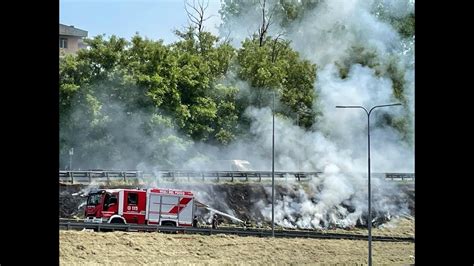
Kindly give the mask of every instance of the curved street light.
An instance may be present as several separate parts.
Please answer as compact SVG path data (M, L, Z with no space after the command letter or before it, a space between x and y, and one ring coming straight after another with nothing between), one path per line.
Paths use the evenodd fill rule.
M377 108L384 107L402 105L401 103L395 103L391 104L378 105L374 106L368 111L365 107L361 106L354 105L340 106L336 106L336 108L358 108L362 109L366 112L367 116L367 122L368 128L367 132L368 140L368 222L367 220L368 228L368 265L371 266L372 264L372 238L371 229L372 225L371 208L371 183L370 160L370 115L373 110Z

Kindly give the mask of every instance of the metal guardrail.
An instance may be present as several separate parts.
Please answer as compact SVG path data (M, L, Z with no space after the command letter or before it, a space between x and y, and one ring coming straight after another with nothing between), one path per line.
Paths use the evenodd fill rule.
M192 234L203 234L207 235L218 234L227 234L243 236L253 236L268 237L272 236L272 231L263 229L262 230L254 229L220 229L204 228L182 227L173 227L149 225L125 224L109 224L77 222L64 221L60 221L59 225L61 229L71 230L92 229L97 231L110 230L130 231L163 232L180 232ZM300 238L336 239L365 240L369 237L365 235L349 234L327 233L312 231L301 231L279 230L275 230L275 237ZM415 237L401 237L379 236L372 236L372 241L401 242L415 242Z
M59 171L59 181L65 183L78 184L91 183L93 180L98 182L125 181L125 182L149 178L156 178L158 177L167 180L175 181L178 179L187 179L189 182L191 179L214 180L218 182L223 181L228 181L233 182L236 180L243 180L248 181L251 179L257 180L261 182L263 178L272 178L272 171L178 171L172 170L170 171L160 171L155 173L156 177L150 174L145 174L139 171ZM323 172L274 172L275 178L295 178L299 181L311 178L311 176L318 175Z
M143 172L139 171L66 171L60 170L59 173L59 177L94 177L92 178L101 177L139 177L143 175Z
M415 176L415 174L413 173L385 173L385 178L388 179L393 180L398 179L403 181L404 180L414 180Z
M77 184L87 184L93 181L109 183L112 181L122 181L127 182L141 180L148 178L160 178L166 180L175 181L178 179L184 179L188 181L200 179L203 181L208 180L213 180L217 182L224 181L234 182L236 180L243 181L247 181L251 180L260 182L264 179L268 179L272 177L272 171L195 171L165 170L156 172L155 175L143 173L142 171L129 171L108 170L104 171L59 171L59 181L64 183ZM305 181L311 179L311 177L320 175L322 172L318 171L310 172L282 172L278 171L274 173L276 179L280 179L294 178L298 181ZM373 177L379 177L391 180L414 180L416 174L412 173L373 173Z
M127 182L128 181L143 178L143 172L139 171L116 171L113 170L109 171L59 171L59 181L62 182L74 184L77 183L91 183L93 179L99 182L105 182L110 183L110 181L116 181L118 180Z
M199 178L203 180L208 179L213 179L219 182L221 179L230 180L231 182L235 179L245 179L245 181L249 181L249 178L256 179L260 182L264 178L272 178L272 171L199 171L201 172L193 171L161 171L158 173L160 178L169 178L173 179L178 178L187 178L188 180L192 178ZM290 172L274 172L275 178L295 178L299 181L302 179L306 179L319 174L323 172Z

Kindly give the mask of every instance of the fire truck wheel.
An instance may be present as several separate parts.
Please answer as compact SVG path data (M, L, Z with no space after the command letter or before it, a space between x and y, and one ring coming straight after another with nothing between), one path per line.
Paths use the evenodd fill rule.
M123 220L118 218L113 218L115 219L112 219L110 223L113 224L124 224Z
M164 221L166 222L162 222L162 226L165 226L176 227L176 224L174 222L170 221Z

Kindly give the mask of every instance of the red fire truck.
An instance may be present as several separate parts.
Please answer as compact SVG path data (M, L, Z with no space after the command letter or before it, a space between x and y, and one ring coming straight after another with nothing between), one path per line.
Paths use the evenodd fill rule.
M173 189L153 188L140 190L138 189L104 189L89 193L85 210L85 222L110 223L115 223L154 224L168 226L192 226L195 209L193 192Z

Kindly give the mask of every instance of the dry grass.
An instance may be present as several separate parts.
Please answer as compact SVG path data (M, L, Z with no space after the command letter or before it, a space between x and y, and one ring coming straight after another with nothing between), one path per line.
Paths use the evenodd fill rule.
M413 217L409 218L394 219L376 228L372 227L372 236L381 236L404 237L414 237L414 218ZM368 235L368 230L365 228L356 228L352 229L339 229L331 230L331 233L339 233Z
M341 264L367 264L367 241L275 238L244 237L225 235L215 235L211 236L176 234L123 232L100 233L84 231L60 231L60 265L85 265L98 264L102 265L133 264L204 264L208 265L227 264L263 265L270 264L318 264L322 263ZM378 242L373 242L373 264L414 264L414 243ZM402 234L407 233L414 227L410 220L401 220L378 230L379 235Z

